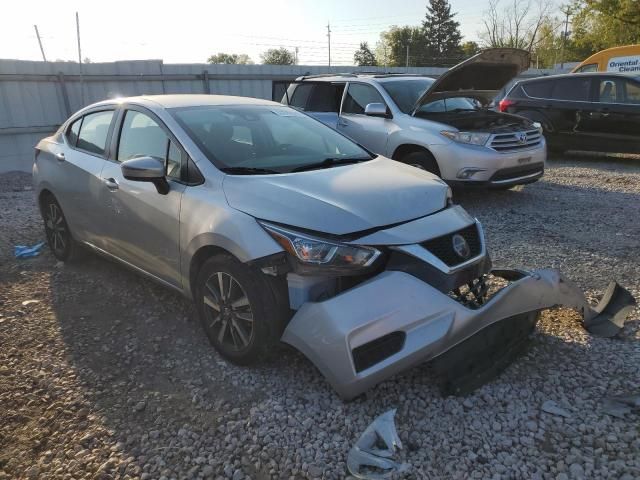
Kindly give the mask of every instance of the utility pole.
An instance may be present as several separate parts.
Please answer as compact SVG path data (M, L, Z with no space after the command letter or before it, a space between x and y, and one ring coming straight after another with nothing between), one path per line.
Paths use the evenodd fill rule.
M297 65L298 63L298 57L299 47L296 46L295 49L295 60L294 64Z
M409 64L409 50L410 48L409 43L407 43L406 48L406 68L408 72Z
M80 82L81 90L82 106L86 105L85 104L85 97L84 84L83 71L82 62L81 49L80 32L79 15L77 11L76 13L77 40L78 55L80 75Z
M561 50L561 69L564 68L564 64L565 46L567 40L568 34L568 29L569 17L572 13L571 9L568 5L565 9L560 11L565 14L565 27L563 35Z
M386 43L383 47L384 51L384 67L386 71L387 65L387 48Z
M328 65L330 68L331 64L331 34L330 25L328 21L327 27L328 47Z
M48 62L47 61L40 36L39 33L37 25L34 25L34 27L39 45L39 46L43 59L44 62Z

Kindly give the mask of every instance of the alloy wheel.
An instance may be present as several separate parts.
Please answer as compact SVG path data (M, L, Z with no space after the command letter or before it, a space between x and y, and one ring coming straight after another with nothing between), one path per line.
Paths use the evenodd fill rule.
M69 240L69 235L62 212L56 203L51 202L47 206L47 211L45 215L45 224L47 237L49 240L50 245L56 254L61 255L65 253Z
M244 350L250 345L254 335L254 321L252 309L247 294L237 280L230 274L223 272L215 272L205 281L203 298L206 321L205 326L219 345L228 350L239 352Z

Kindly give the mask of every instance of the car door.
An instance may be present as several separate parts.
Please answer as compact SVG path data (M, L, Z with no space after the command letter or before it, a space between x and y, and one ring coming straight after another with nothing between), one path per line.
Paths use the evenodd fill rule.
M100 174L107 161L108 142L113 128L114 108L102 108L87 113L70 123L65 132L66 148L56 156L56 163L59 168L59 175L56 175L58 185L54 186L55 193L75 238L80 241L87 241L97 246L102 246L103 237L102 233L103 224L98 213L100 207L99 198L102 184Z
M125 105L120 112L112 144L112 154L102 171L101 203L104 213L102 220L105 226L105 251L175 287L180 287L179 236L179 218L181 201L185 186L181 181L182 170L186 160L186 154L168 129L157 116L142 107ZM166 195L160 194L152 183L127 180L122 175L121 162L144 155L157 158L165 162L170 189Z
M636 153L640 152L640 82L617 76L599 76L595 79L595 108L589 119L587 127L593 137L600 139L598 150L614 152L625 152Z
M580 75L572 75L553 79L551 89L549 101L542 100L546 110L553 117L553 127L556 133L565 140L567 148L588 149L594 140L588 127L588 121L591 115L595 110L595 105L592 101L591 87L592 83L590 76Z
M338 130L370 150L385 156L389 133L393 127L392 119L382 117L365 115L365 107L371 103L381 103L386 106L386 102L376 88L368 84L349 82L347 86L338 123Z

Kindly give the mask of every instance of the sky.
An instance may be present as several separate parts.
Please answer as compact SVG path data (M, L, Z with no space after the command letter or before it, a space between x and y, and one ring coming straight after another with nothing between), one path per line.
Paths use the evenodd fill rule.
M161 59L166 63L204 63L210 55L218 52L247 53L256 63L260 63L260 53L270 48L284 47L293 50L298 46L299 64L326 65L328 57L327 40L327 22L331 29L331 51L332 65L352 65L354 52L361 41L367 41L373 50L380 33L393 25L418 25L425 17L427 0L211 0L207 1L187 0L172 1L124 0L97 1L93 0L5 0L0 25L0 58L42 60L33 24L38 26L47 59L78 60L75 13L79 12L82 58L88 57L92 62L107 62L121 60ZM465 40L476 40L482 28L482 14L489 0L450 0Z

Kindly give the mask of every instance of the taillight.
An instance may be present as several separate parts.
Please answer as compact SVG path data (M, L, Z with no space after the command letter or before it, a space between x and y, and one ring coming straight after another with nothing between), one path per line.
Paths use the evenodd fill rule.
M507 112L509 107L515 105L516 103L515 101L506 99L504 99L499 102L499 111L502 112Z

